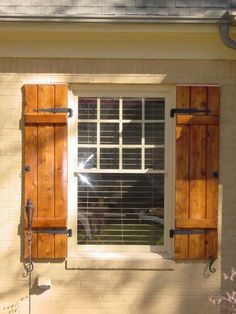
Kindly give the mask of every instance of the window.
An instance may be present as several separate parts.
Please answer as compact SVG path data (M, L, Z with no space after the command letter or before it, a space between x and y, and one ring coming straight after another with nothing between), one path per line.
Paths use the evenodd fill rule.
M140 95L138 91L130 93L121 92L119 96L108 91L103 93L79 93L74 102L76 110L74 115L73 128L75 134L71 131L73 142L74 173L76 178L74 182L74 207L77 213L76 222L76 243L78 250L86 250L90 248L116 250L149 250L153 248L165 249L167 240L168 224L170 224L170 205L173 198L171 182L172 169L169 156L173 142L173 131L170 127L169 114L169 102L167 96L162 97L156 93L147 93Z

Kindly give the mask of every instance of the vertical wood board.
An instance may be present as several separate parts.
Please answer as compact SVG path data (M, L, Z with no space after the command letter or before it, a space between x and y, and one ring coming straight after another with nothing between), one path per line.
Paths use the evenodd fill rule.
M55 134L55 218L67 218L67 207L68 201L67 190L68 164L67 155L68 147L67 141L68 133L67 125L58 126L56 124L54 128ZM55 235L55 258L61 258L66 257L67 251L67 236L58 234L59 235ZM63 85L55 86L55 107L66 107L68 106L67 102L68 96L67 86Z
M30 171L24 171L24 205L26 205L28 199L31 199L34 207L34 217L37 217L38 205L38 197L37 184L38 180L37 165L38 160L37 159L38 135L37 126L25 126L24 133L24 166L29 166ZM32 113L33 109L37 108L37 85L26 85L24 89L24 98L25 102L24 105L24 109L25 113ZM31 253L33 257L37 257L37 234L34 234L33 236ZM24 258L28 257L28 241L27 232L25 231L24 234ZM24 219L25 229L27 228L28 223L25 208L24 209Z
M190 191L189 176L189 144L190 128L189 126L177 125L176 128L176 188L176 206L175 217L176 219L187 218L189 217L189 195ZM175 259L188 259L188 235L179 235L175 237ZM186 86L177 86L177 91L176 108L189 108L190 104L190 88Z
M202 110L206 110L207 108L207 87L203 86L192 86L191 88L190 105L191 108L194 108Z

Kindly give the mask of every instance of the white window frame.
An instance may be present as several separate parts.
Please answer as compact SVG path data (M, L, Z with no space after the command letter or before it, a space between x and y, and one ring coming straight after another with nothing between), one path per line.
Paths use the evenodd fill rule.
M175 203L174 199L175 191L175 127L175 119L170 117L170 109L175 107L175 86L169 86L155 85L151 86L147 85L138 86L132 85L112 85L108 84L104 85L92 84L91 85L73 84L73 89L70 90L69 97L69 107L73 109L73 117L69 119L68 144L68 225L73 231L73 236L69 239L68 256L73 258L78 256L82 253L87 253L122 252L126 253L130 252L141 253L157 253L166 257L173 257L173 245L169 235L169 231L173 225ZM104 98L115 97L156 98L163 98L165 101L165 170L160 172L164 173L165 177L164 197L165 207L164 232L164 245L160 246L138 245L77 245L77 177L78 151L77 153L78 141L77 131L78 123L78 97L106 97Z

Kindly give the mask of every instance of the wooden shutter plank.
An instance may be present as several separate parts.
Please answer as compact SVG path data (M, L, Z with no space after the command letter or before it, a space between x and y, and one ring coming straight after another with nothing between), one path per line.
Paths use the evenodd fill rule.
M204 259L205 257L205 235L203 234L192 234L194 235L189 235L189 259Z
M206 110L207 108L207 87L203 86L192 86L191 88L190 105L191 108L194 108L202 110Z
M200 219L205 218L206 208L205 209L206 187L205 179L206 171L206 154L205 150L206 146L206 126L198 125L191 125L190 130L190 213L189 218L196 219ZM200 259L205 257L205 235L189 235L189 259ZM206 87L195 86L191 87L190 106L192 108L196 108L202 110L206 109L207 102L207 98Z
M189 126L178 125L176 128L176 164L178 165L176 168L176 219L187 219L189 216L189 192L190 194L189 176ZM175 238L175 257L178 259L184 259L188 258L188 235L176 235ZM190 92L190 88L185 86L177 86L177 108L189 108Z
M210 257L216 258L217 257L218 245L218 238L217 229L213 230L210 230L208 234L206 236L206 259L208 259Z
M188 86L177 86L176 101L176 107L179 108L184 108L186 109L190 107L190 87Z
M206 208L205 200L206 196L206 185L205 181L206 173L206 154L205 150L206 146L206 126L198 125L191 125L190 130L190 213L189 218L196 219L200 219L205 218ZM205 235L193 234L195 235L189 235L189 259L203 259L205 256ZM207 96L206 87L195 86L191 87L190 106L192 108L196 108L202 110L206 109L207 101Z
M219 173L219 126L208 126L207 141L207 211L206 215L208 219L215 219L217 222L218 210L218 185L219 181L218 177ZM213 257L215 258L217 256L218 244L218 237L217 230L211 230L206 236L206 258ZM216 110L218 113L218 108Z
M200 228L201 229L207 228L214 229L212 228L217 228L217 222L216 218L210 219L193 219L187 218L187 219L180 217L182 218L176 219L176 228L192 229L196 229Z
M55 217L62 218L67 217L67 197L67 174L68 170L67 169L68 165L67 154L68 149L67 145L67 141L68 133L66 125L60 126L55 125ZM67 236L58 234L55 237L55 258L63 258L67 256ZM63 85L56 85L55 88L55 107L67 107L67 101L68 97L67 86Z
M38 218L54 218L54 126L43 126L39 125L38 128ZM38 234L38 258L54 258L54 235L50 234ZM38 85L38 108L54 108L54 87L51 85ZM41 114L40 112L37 114Z
M206 126L192 126L190 132L190 218L197 219L201 219L205 218L206 208L205 199L206 201L206 181L205 183L206 175Z
M33 220L32 227L35 228L65 228L67 223L67 219L65 218L34 218Z
M206 149L206 126L198 125L197 126L193 125L190 131L190 214L190 218L198 220L204 219L206 214ZM205 235L189 235L189 258L193 259L198 258L204 258L205 254Z
M25 114L25 123L28 124L66 124L68 119L68 118L67 114L62 113L58 114L38 114L32 113L30 114Z
M218 185L219 163L219 127L217 126L208 126L207 139L207 218L212 218L216 220L217 218L218 196Z
M52 127L38 127L38 218L48 218L54 216L54 131Z
M67 235L57 234L55 236L55 253L54 258L59 258L57 259L66 258L67 256Z
M188 235L176 235L175 238L175 247L174 251L175 255L175 258L179 260L188 259L189 256L188 251L189 244L188 243Z
M25 166L30 166L30 171L25 172L24 179L24 195L25 193L24 201L25 206L29 197L32 201L34 206L34 216L37 216L37 202L38 198L37 189L37 153L38 145L37 136L38 134L36 126L25 126L24 135L24 144L25 142L24 151L24 158ZM25 105L24 109L25 113L29 113L33 112L33 109L37 108L37 85L26 85L24 88L24 95ZM32 256L37 259L37 234L34 234L32 241ZM24 258L28 257L28 243L27 234L25 231L24 244ZM28 223L25 210L24 211L24 224L26 230L27 224Z
M183 115L177 115L176 119L176 123L179 124L186 124L191 125L195 124L202 125L217 125L219 122L219 118L215 116L205 116Z
M38 236L38 258L54 258L54 238L53 234L43 234L39 233Z
M68 168L67 153L68 148L67 145L67 136L68 138L67 130L67 126L57 126L56 124L55 129L55 217L67 217L67 166ZM67 87L62 85L55 86L55 106L60 107L67 107Z
M176 129L176 163L179 165L176 168L176 219L189 218L189 195L190 191L189 178L189 150L188 152L189 144L189 127L179 127L179 125Z
M219 86L209 86L208 89L208 110L212 111L208 114L210 115L214 115L218 116L219 115L220 99L220 90Z
M25 85L24 88L24 112L27 113L33 113L33 109L37 109L37 85Z

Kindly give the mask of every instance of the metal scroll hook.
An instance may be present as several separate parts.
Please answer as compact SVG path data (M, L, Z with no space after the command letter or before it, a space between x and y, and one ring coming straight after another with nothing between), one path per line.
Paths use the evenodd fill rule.
M214 263L216 259L212 256L209 256L209 270L211 273L215 273L216 271L216 270L213 266Z
M27 217L28 225L27 235L28 247L28 261L25 263L24 264L25 271L22 275L23 277L27 277L29 273L30 273L33 271L34 267L32 260L32 254L31 250L32 246L32 224L34 209L34 207L31 199L28 199L25 208Z

